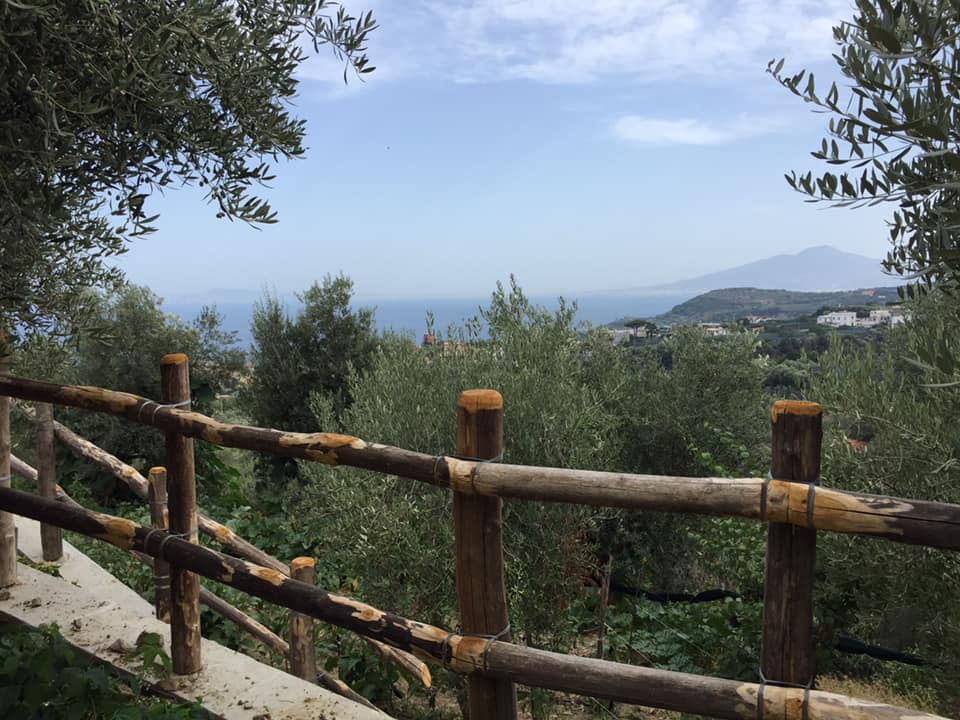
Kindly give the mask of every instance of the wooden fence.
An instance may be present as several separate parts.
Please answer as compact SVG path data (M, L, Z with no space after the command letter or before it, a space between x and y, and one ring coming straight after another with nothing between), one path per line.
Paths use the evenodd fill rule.
M219 611L289 658L298 675L315 673L308 618L349 629L373 643L383 656L430 684L422 659L468 675L471 720L516 717L515 683L721 718L813 720L832 718L932 718L928 714L814 690L813 575L817 530L849 533L944 549L960 550L960 506L839 491L819 486L821 411L815 403L780 401L771 409L773 461L769 478L686 478L509 465L497 462L502 452L502 397L493 390L468 390L458 399L456 456L434 456L329 433L297 433L222 423L189 410L187 358L175 354L162 360L163 402L100 388L59 385L0 374L0 479L10 463L6 397L109 413L165 432L168 467L152 471L150 481L38 411L39 438L52 434L62 443L109 468L145 499L156 478L165 475L169 485L169 532L157 488L152 528L84 509L39 478L40 496L0 487L0 583L10 582L8 512L34 518L50 528L64 528L115 544L154 566L160 588L169 573L173 667L183 674L199 670L199 601L214 606L219 598L198 587L197 575L209 578L294 611L288 644L221 601ZM511 643L503 579L502 498L508 498L747 518L769 524L759 684L732 681L547 652ZM410 620L316 588L310 575L311 559L296 559L292 570L212 520L196 516L191 439L334 465L347 465L421 481L453 490L458 592L462 630L455 632ZM238 558L197 544L197 531L209 535ZM320 673L318 681L347 696L357 697L335 679ZM14 471L32 479L31 469L14 458Z

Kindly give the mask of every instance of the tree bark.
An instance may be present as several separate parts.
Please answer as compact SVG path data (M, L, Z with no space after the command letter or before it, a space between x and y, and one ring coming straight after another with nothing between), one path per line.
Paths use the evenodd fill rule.
M198 575L171 563L171 656L174 672L181 675L197 673L201 668L201 637L199 607L200 584ZM198 543L197 535L196 498L193 440L169 429L166 433L166 464L168 475L168 520L171 533L183 535L190 543ZM170 354L161 359L161 384L163 401L169 404L190 402L189 364L184 354Z
M291 674L311 682L316 682L317 672L316 653L314 643L314 623L312 617L296 612L291 612L289 622L290 651L288 657ZM290 567L290 577L310 585L315 585L315 560L311 557L298 557L293 560Z
M758 713L760 685L627 665L549 652L498 641L470 637L406 619L292 579L276 571L233 558L176 537L166 539L163 535L125 519L95 513L8 488L0 488L0 510L27 516L109 542L124 549L159 555L175 564L268 601L394 645L462 673L478 673L523 684L642 705L736 720L754 720L759 717L776 717L788 720L835 720L839 718L862 720L935 720L938 716L812 690L804 703L805 690L764 685L763 706Z
M167 474L164 467L155 467L150 469L148 476L148 498L152 527L166 530L169 524L168 519ZM163 622L170 624L172 603L171 592L171 569L168 562L158 559L153 563L154 577L155 611L157 618Z
M455 493L453 500L456 558L456 579L461 626L465 635L495 636L505 641L510 642L509 619L504 581L502 538L502 502L499 498ZM503 452L503 400L499 392L492 390L471 390L461 393L457 405L457 455L463 458L498 460ZM513 683L479 676L471 676L468 681L469 720L509 720L517 717L516 689Z
M0 512L0 587L8 587L17 583L17 541L15 521L13 515L5 512ZM11 484L11 441L9 419L9 411L10 401L8 397L0 396L0 488L9 488ZM2 350L4 336L0 331L0 350ZM6 369L0 364L0 372Z
M815 660L813 626L813 595L816 548L816 529L780 523L770 523L768 531L762 634L761 663L762 677L769 680L812 687L815 671ZM792 493L796 490L815 496L815 489L811 492L811 485L819 484L822 430L822 415L820 406L815 403L796 401L777 401L772 408L772 477L793 481L788 489Z
M336 465L347 465L417 480L465 494L647 510L760 519L764 480L757 478L696 478L619 473L485 463L429 455L364 441L350 436L325 433L296 433L222 423L193 412L164 407L135 395L96 388L52 384L0 374L0 393L23 399L70 405L114 415L216 444ZM817 529L884 538L898 542L955 550L960 549L960 505L912 500L816 488L812 516L807 512L808 498L805 487L791 488L789 480L770 481L766 500L766 520L806 527L809 519Z

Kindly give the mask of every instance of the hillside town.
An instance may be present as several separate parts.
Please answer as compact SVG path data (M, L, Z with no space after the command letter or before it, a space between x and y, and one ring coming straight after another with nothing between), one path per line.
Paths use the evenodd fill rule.
M825 325L833 327L858 327L869 328L881 326L887 326L894 327L911 319L911 312L901 307L890 307L868 311L838 310L818 315L816 320L818 325Z

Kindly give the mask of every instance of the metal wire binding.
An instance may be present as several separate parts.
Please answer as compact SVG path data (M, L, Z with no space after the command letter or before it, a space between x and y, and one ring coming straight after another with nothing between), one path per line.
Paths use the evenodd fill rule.
M779 681L773 681L766 678L763 673L762 668L758 668L758 673L760 680L757 696L757 703L756 716L757 720L763 720L764 714L764 708L763 701L764 691L766 686L799 689L805 690L802 703L802 715L801 720L808 720L809 712L809 695L813 682L812 676L806 685Z

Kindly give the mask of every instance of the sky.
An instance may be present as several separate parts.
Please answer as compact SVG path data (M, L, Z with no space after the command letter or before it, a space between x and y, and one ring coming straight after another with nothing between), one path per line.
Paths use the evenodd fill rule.
M784 172L823 168L808 153L819 145L828 119L778 85L765 70L770 59L785 57L787 71L811 68L822 82L836 78L831 27L853 16L849 0L419 0L343 0L350 12L372 10L380 25L371 38L368 53L377 70L362 81L343 82L342 65L325 52L303 66L294 112L308 121L307 158L279 164L272 187L263 191L279 214L278 224L259 228L218 219L197 187L169 191L149 208L161 213L158 233L136 240L119 262L131 281L149 286L168 299L215 296L224 289L295 293L329 273L349 275L362 298L482 297L514 273L528 295L572 294L657 285L824 243L878 259L887 252L885 221L893 208L849 210L808 203L784 183Z

